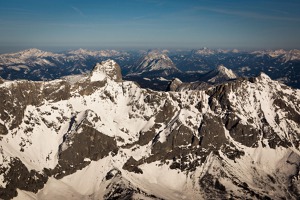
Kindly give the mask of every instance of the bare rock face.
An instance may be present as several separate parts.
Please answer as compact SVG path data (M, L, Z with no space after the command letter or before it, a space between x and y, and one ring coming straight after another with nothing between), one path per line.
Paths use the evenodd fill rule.
M107 172L107 173L104 180L106 186L106 190L104 196L103 194L103 199L107 200L118 199L136 199L136 197L139 197L139 199L146 199L161 200L154 195L150 195L145 192L141 189L132 185L129 181L124 178L121 171L115 168Z
M60 145L60 151L58 164L56 168L51 172L55 177L60 178L73 173L83 168L88 165L92 161L96 161L105 157L110 154L114 155L117 153L118 149L116 142L112 137L107 136L91 127L89 122L85 119L75 130L66 135L64 143Z
M125 170L136 173L143 174L143 171L139 168L137 166L142 163L140 163L137 161L132 157L130 157L125 164L124 164L122 168Z
M0 135L4 135L8 134L8 131L5 125L4 124L0 124Z
M214 150L218 150L221 146L226 144L226 140L225 133L221 119L215 116L207 115L205 115L204 118L203 122L200 126L199 131L199 133L201 137L200 142L200 146L201 146L206 149Z
M206 90L212 86L208 83L200 81L198 81L190 83L186 83L182 82L177 78L174 78L169 84L166 90L167 91L174 91L179 92L195 90Z
M9 167L5 168L1 167L0 170L1 174L4 174L4 180L5 180L7 184L6 184L5 188L0 187L0 195L1 199L10 199L18 194L14 188L18 188L22 190L30 191L36 193L40 189L42 189L44 185L47 181L48 180L48 176L42 173L40 173L34 170L28 170L24 164L17 158L13 158L10 163Z
M45 100L55 102L65 100L70 97L70 85L64 81L60 80L56 80L58 81L46 82L19 81L13 82L7 82L7 87L1 87L0 92L2 97L0 101L0 119L6 122L11 121L10 125L6 125L7 129L11 130L19 126L22 121L26 107L30 105L38 106Z
M170 82L168 86L167 91L175 91L179 88L182 83L182 81L180 79L176 78L174 79Z

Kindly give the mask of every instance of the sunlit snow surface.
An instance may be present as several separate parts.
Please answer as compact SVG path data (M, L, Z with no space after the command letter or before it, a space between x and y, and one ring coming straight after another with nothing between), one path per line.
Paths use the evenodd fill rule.
M199 185L199 180L208 173L219 178L219 182L236 195L251 198L250 194L246 194L235 184L245 182L250 189L268 194L274 198L280 197L287 176L296 173L300 158L299 150L295 141L289 138L292 130L299 138L300 130L300 125L289 119L285 119L286 113L280 109L276 114L273 106L274 94L278 91L291 95L295 98L295 102L290 102L296 112L300 112L299 107L300 94L299 90L286 89L263 74L253 84L247 81L243 82L243 91L231 91L228 98L242 124L249 124L248 119L251 118L254 122L251 126L259 130L262 126L259 115L263 114L267 122L279 137L287 139L293 144L291 148L277 147L273 149L268 146L267 141L262 140L257 147L247 147L234 140L225 128L225 137L246 154L233 160L228 158L222 151L218 150L219 156L210 152L206 160L193 171L174 169L170 169L170 161L157 161L140 165L143 174L137 174L121 168L131 156L137 160L149 157L152 153L152 141L142 146L136 144L131 147L124 147L128 144L133 144L139 140L139 133L148 131L155 125L156 116L167 100L176 108L173 116L167 124L162 124L156 130L158 141L162 143L166 142L172 130L181 124L186 126L199 139L198 129L205 114L220 116L226 115L221 110L213 111L209 105L209 96L205 91L171 92L167 93L150 91L140 88L132 82L116 82L107 77L107 71L112 63L107 63L108 67L98 66L100 70L96 70L89 76L83 78L77 76L65 78L72 86L71 92L72 96L68 99L54 102L45 100L41 105L37 106L28 105L25 110L23 120L19 127L9 131L0 141L2 154L0 162L4 166L8 166L11 157L18 157L29 170L33 169L42 172L43 168L53 169L58 163L59 147L62 143L62 151L69 147L63 143L64 135L73 133L75 129L83 120L87 120L94 129L111 137L118 138L117 143L119 150L116 156L110 155L97 161L91 161L88 157L84 160L91 163L82 169L77 171L58 180L51 176L43 188L36 194L29 192L18 190L18 196L14 199L101 199L106 194L109 181L105 180L106 174L113 169L119 169L123 176L119 178L126 184L130 184L149 194L165 199L199 199L208 198ZM96 88L90 95L80 95L80 88L74 87L79 81L101 82L105 83L103 87ZM146 99L154 96L161 98L152 104L145 103ZM0 186L5 187L4 176L0 174ZM13 82L6 82L0 87L12 87ZM270 183L270 176L280 181L276 183ZM276 115L283 117L279 124L275 120ZM71 117L75 119L73 126L69 124ZM23 142L26 146L20 152L20 146ZM201 109L195 107L200 101L202 105ZM51 81L48 85L60 83L58 81ZM26 121L34 122L35 126L29 125ZM48 84L44 84L40 89L43 90ZM135 194L136 199L140 198L139 194ZM97 117L99 121L92 121ZM28 128L33 128L27 132ZM80 133L80 128L76 131Z

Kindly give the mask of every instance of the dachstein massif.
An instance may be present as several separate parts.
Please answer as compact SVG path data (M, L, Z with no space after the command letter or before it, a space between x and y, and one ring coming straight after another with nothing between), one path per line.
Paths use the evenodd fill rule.
M140 88L135 82L122 80L121 69L114 60L107 60L95 65L91 73L69 76L49 81L8 80L0 79L0 199L172 199L299 199L300 193L300 90L291 88L272 79L264 73L252 78L237 78L223 66L218 67L219 71L229 72L230 79L217 84L205 84L202 88L200 83L187 84L175 79L169 86L168 92ZM210 77L211 82L218 78Z

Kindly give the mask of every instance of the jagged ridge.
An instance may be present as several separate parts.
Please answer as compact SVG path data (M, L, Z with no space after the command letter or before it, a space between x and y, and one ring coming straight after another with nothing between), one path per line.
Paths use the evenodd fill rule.
M63 188L61 195L70 199L69 193L79 198L85 197L96 198L118 196L115 192L120 191L120 197L132 197L141 195L151 198L173 199L250 198L283 198L296 199L299 195L299 172L300 94L299 90L294 90L270 79L267 75L263 74L256 78L235 80L200 91L170 92L156 92L139 88L135 83L120 80L118 67L114 61L109 60L95 66L91 74L77 78L71 81L61 80L46 82L16 81L5 81L0 86L1 102L0 106L1 142L1 154L0 197L6 199L16 196L17 187L19 197L28 194L34 197L57 197L56 189ZM106 177L115 177L114 181L108 183ZM103 73L107 78L99 78L97 72ZM117 173L109 174L112 169L117 169ZM94 79L95 72L98 78Z

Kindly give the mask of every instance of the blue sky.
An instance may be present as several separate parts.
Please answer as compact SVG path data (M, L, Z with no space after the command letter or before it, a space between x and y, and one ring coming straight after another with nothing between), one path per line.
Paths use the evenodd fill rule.
M34 47L44 49L54 50L75 49L80 47L93 49L114 48L197 48L205 47L214 48L263 49L286 48L284 49L300 48L300 0L254 0L248 1L242 0L238 1L234 0L109 0L105 1L99 0L48 0L0 0L0 52L10 51Z

